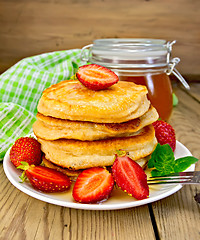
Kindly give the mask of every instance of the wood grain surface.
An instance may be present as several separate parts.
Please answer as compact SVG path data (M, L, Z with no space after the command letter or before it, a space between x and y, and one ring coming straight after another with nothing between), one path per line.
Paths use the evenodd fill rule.
M151 204L139 207L121 210L99 211L79 210L62 207L43 202L30 197L17 189L10 183L6 177L1 163L0 168L0 240L63 240L102 240L106 239L113 240L135 239L140 240L149 240L154 239L169 240L196 240L200 238L200 205L194 199L195 194L200 192L200 185L194 186L185 186L178 192L166 198ZM178 86L174 86L174 90L179 99L179 103L174 109L170 122L176 130L177 139L187 147L195 157L200 158L200 125L199 121L200 109L199 97L200 89L200 84L191 85L191 91L187 92ZM200 170L200 161L196 165L196 170Z
M179 56L181 61L177 67L182 74L186 76L187 80L199 80L200 72L199 64L200 62L200 26L200 0L175 0L162 1L158 0L60 0L8 0L0 0L0 7L1 11L0 20L0 72L4 71L22 58L46 52L76 48L81 48L99 38L162 38L170 41L175 39L177 42L173 49L173 56Z
M160 239L166 239L164 240L175 239L195 239L195 240L200 238L200 204L195 202L194 197L197 193L200 193L200 185L192 185L188 186L185 186L179 191L173 195L167 198L152 204L153 212L155 217L159 235ZM188 92L182 89L183 88L174 87L174 90L179 100L179 104L174 110L170 122L175 129L178 140L186 146L190 150L194 157L200 159L200 148L199 150L200 142L200 122L199 124L200 116L200 104L199 100L200 94L200 84L191 85L191 91ZM196 165L196 170L200 171L200 161Z

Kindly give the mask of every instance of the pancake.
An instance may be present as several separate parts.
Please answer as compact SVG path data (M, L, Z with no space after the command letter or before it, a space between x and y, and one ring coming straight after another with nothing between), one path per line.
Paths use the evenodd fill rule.
M83 170L73 170L66 168L64 168L52 163L52 162L47 160L43 154L42 159L43 163L46 167L57 170L57 171L61 172L70 177L71 180L75 180L82 171Z
M72 81L66 80L47 88L43 93L38 105L38 112L46 116L50 116L56 118L80 121L86 121L98 123L119 123L128 121L140 117L146 112L147 112L150 106L150 102L147 98L147 88L141 85L137 85L131 82L120 81L116 84L104 90L96 91L91 90L82 85L79 81L75 80Z
M67 168L64 168L53 163L45 158L45 157L43 154L42 161L43 159L43 164L47 167L53 169L54 169L65 174L65 175L69 176L72 181L75 181L78 176L82 171L83 170L71 170ZM148 162L149 156L145 157L147 158L143 158L136 161L144 170L146 167Z
M85 140L91 140L89 141L103 139L114 137L125 137L130 136L137 135L139 130L148 125L151 124L158 119L158 114L155 108L152 105L149 110L145 114L138 118L122 123L97 123L78 121L65 120L56 118L50 117L45 116L39 113L37 115L37 121L33 125L33 129L34 133L37 137L42 138L48 140L54 140L62 138L71 139L75 139L84 141Z
M157 143L153 126L150 125L143 128L138 135L129 137L123 137L92 141L82 141L69 139L49 140L45 140L41 138L37 138L41 145L41 148L45 155L45 158L53 163L63 167L73 169L75 170L88 168L98 166L102 167L107 166L111 166L114 161L114 156L117 150L122 149L129 153L130 157L134 160L138 160L147 156L151 154L155 148Z

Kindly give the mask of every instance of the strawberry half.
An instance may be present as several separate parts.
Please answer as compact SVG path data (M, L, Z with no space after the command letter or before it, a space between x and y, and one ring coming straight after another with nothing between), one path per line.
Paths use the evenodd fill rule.
M102 200L107 199L110 195L114 186L114 181L112 176L110 172L104 168L98 167L92 167L94 168L87 169L82 172L78 177L75 183L72 194L75 201L83 203L93 203L98 202Z
M22 137L18 139L11 148L10 153L10 159L13 164L17 167L20 165L21 165L21 160L30 164L39 165L41 162L42 161L41 156L41 147L39 142L35 139L31 137Z
M29 180L33 187L38 190L48 193L57 192L61 192L65 191L70 187L71 183L69 178L64 174L56 170L52 169L42 166L37 166L31 165L31 166L27 163L22 161L22 165L18 166L19 169L25 170L20 178L24 181L24 176L26 176Z
M153 124L155 131L155 135L157 139L158 143L162 144L160 145L169 144L173 151L175 151L176 145L176 140L175 131L171 125L164 121L160 120L157 121L153 123Z
M116 157L116 158L112 167L112 173L117 185L124 191L126 192L133 197L139 200L144 199L146 199L149 195L149 188L147 182L147 177L144 171L140 165L130 158L128 157L124 151L120 151Z
M112 71L102 66L95 64L88 64L90 65L86 65L79 67L78 71L76 74L76 75L78 79L83 85L92 90L102 90L107 88L118 82L119 80L118 76Z

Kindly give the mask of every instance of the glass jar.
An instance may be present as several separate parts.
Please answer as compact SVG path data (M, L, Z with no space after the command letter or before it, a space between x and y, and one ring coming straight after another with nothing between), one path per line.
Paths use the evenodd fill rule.
M161 119L168 120L171 114L173 105L172 98L172 88L169 76L172 72L179 78L186 88L190 88L187 83L174 67L180 61L179 58L175 58L171 59L171 54L172 46L176 41L169 42L159 39L96 39L93 43L82 48L81 58L85 61L107 67L116 73L120 80L133 82L137 84L141 84L146 86L148 90L148 97L152 104L157 110Z

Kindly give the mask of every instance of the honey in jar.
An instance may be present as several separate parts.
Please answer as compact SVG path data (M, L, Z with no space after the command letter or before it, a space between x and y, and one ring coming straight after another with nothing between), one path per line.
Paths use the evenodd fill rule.
M152 104L157 110L161 119L168 120L172 111L172 88L169 76L177 62L177 58L171 60L171 56L172 44L176 41L170 42L166 42L166 40L158 39L129 39L100 39L94 40L93 44L85 46L82 50L82 60L104 66L112 70L119 76L119 80L128 81L147 86L148 92L148 97ZM89 51L85 54L88 47Z
M159 114L159 117L164 120L168 120L172 112L172 104L173 106L172 99L172 90L171 83L170 79L168 75L164 73L154 74L150 74L150 73L143 76L119 76L120 80L133 82L137 84L145 85L147 87L148 91L148 97L151 103L157 110Z

